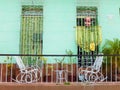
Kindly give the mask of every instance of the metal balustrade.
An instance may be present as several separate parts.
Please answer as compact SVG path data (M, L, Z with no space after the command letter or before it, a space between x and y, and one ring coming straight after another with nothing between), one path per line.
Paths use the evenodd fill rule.
M32 57L32 59L27 60L28 58L25 60L24 58L23 63L24 63L26 67L32 67L36 65L41 69L42 73L40 75L40 79L35 82L40 83L61 83L70 82L68 83L74 82L76 83L83 82L79 80L78 70L79 70L78 55L29 55L11 54L1 54L0 57L0 82L16 82L17 84L16 79L17 75L20 73L20 69L17 64L13 56L18 56L22 58L29 57L33 56ZM103 57L103 61L102 66L100 70L100 72L105 76L103 77L108 77L102 82L119 82L120 80L120 55L102 55ZM84 68L83 69L90 66L92 64L87 64L82 66L82 64L80 65ZM90 57L92 55L85 55L86 57ZM33 76L35 75L31 74L31 78L33 78ZM22 79L21 78L20 76L18 80ZM95 57L100 55L94 55ZM82 61L81 63L83 63ZM89 61L88 63L90 63Z

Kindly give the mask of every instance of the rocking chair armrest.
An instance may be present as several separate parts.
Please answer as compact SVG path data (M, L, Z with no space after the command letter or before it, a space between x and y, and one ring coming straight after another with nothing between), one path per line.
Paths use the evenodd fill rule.
M36 70L35 69L34 67L27 67L24 69L20 69L25 72L26 70L28 72L32 70Z
M93 68L93 66L89 66L85 69L88 70L94 69Z
M93 67L91 66L89 66L85 68L81 67L79 68L78 73L87 73L91 71L93 71Z
M24 69L20 69L20 72L23 73L30 71L26 69L26 68Z
M34 65L36 66L32 66L32 69L37 71L42 72L42 68L38 67L40 66Z
M78 68L78 71L83 71L88 70L93 68L93 66L89 66L85 68L82 66Z
M26 71L27 70L33 69L33 67L26 67Z
M81 71L83 68L83 66L82 66L78 68L78 71Z
M34 69L43 69L41 68L37 65L31 67Z
M82 66L78 68L78 74L83 74L86 70L86 68L85 68Z

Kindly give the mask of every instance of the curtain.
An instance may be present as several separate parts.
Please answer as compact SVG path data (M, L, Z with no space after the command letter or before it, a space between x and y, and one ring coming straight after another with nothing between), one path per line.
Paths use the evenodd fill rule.
M84 26L77 26L77 28L76 32L77 30L76 35L77 43L83 50L87 52L92 51L96 50L95 49L95 46L99 45L101 43L102 39L101 27L99 26L86 27Z
M20 53L23 54L28 54L41 55L42 53L42 41L43 25L43 18L41 10L39 10L37 6L37 9L36 7L32 7L32 9L29 7L25 8L23 8L21 19L21 28L20 43ZM30 62L28 63L31 63L31 59L32 60L36 58L31 56L29 57L23 57L23 60L26 59L28 60L28 58Z

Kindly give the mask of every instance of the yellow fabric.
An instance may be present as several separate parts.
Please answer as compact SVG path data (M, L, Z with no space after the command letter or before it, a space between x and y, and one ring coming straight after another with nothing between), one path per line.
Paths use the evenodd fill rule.
M99 26L93 26L88 28L88 27L83 26L79 26L75 29L77 29L76 32L76 37L77 43L80 47L84 49L84 51L89 52L91 49L92 51L96 48L94 47L98 45L101 43L102 39L101 27ZM92 49L90 48L93 47ZM94 42L94 46L93 44Z
M90 49L91 51L95 51L95 43L93 42L91 43L90 44Z
M43 27L42 29L43 25L43 17L39 16L22 16L22 23L21 27L22 25L21 30L22 28L21 35L21 42L20 40L21 46L20 45L21 51L21 53L24 54L35 54L35 53L39 55L41 54L41 43L37 43L33 41L34 37L34 34L36 34L40 35L38 34L42 33ZM39 36L36 35L35 39L36 38Z

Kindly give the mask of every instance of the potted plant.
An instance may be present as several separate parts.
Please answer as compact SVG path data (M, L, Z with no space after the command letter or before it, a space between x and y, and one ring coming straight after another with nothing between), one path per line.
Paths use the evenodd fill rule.
M4 71L5 75L7 75L6 79L7 77L7 81L13 81L11 80L15 78L15 70L13 69L15 69L14 65L12 61L12 57L8 56L4 59L5 67L4 66L5 70L5 73Z
M66 50L67 55L69 55L69 60L68 64L70 64L70 65L74 63L72 62L76 59L72 57L73 53L72 50Z
M74 60L76 60L76 58L72 56L73 54L72 50L66 50L67 55L69 55L68 60L68 71L70 71L70 75L68 75L68 80L71 81L75 81L76 80L76 76L75 78L76 74L75 76L76 72L75 74L76 70L76 65L74 64ZM74 71L75 71L75 72L74 73Z
M105 43L102 48L102 52L105 54L120 54L120 40L116 38L112 39L114 40L108 40L108 38L105 42Z
M57 68L60 70L64 69L63 64L65 57L64 57L61 59L55 58L55 60L57 64Z
M104 55L111 55L120 54L120 40L117 38L112 39L114 40L109 40L107 39L104 44L102 48L102 53L103 51ZM109 57L105 58L105 62L103 64L105 67L107 64L107 72L108 74L106 75L110 75L111 71L111 66L112 68L112 72L114 76L115 70L115 69L119 71L117 72L120 73L120 57L116 56L107 56Z

